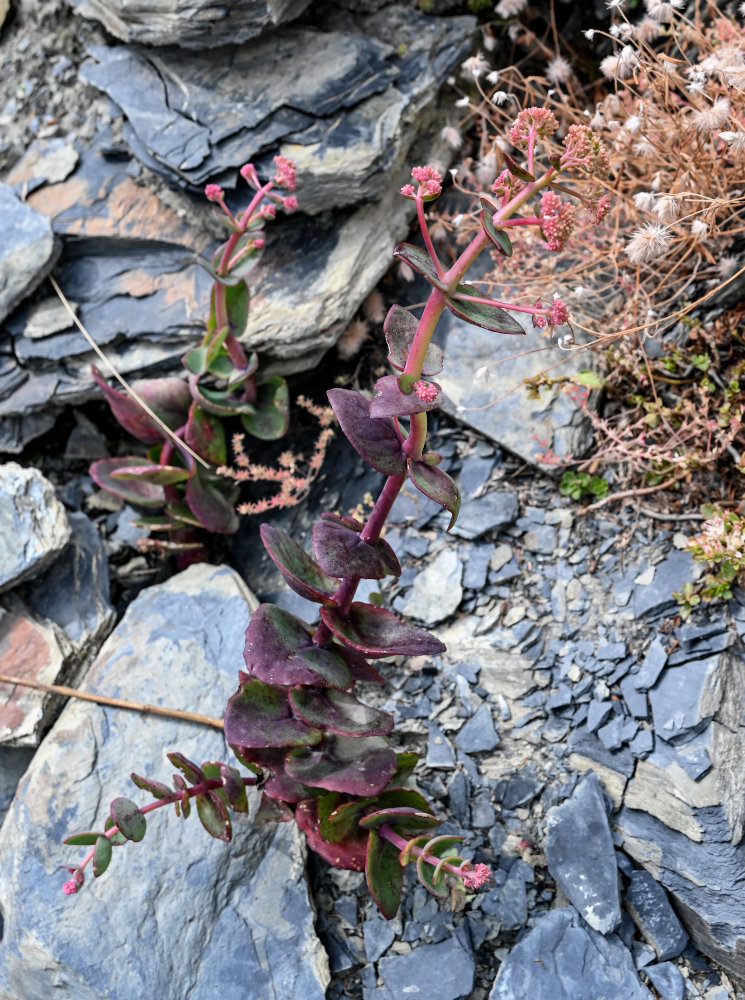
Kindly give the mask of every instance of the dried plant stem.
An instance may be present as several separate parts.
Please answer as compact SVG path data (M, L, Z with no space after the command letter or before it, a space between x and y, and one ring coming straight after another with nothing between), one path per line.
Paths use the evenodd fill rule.
M221 729L223 728L223 720L197 713L174 709L112 697L84 692L64 685L50 685L25 678L0 673L0 683L5 683L25 687L114 707L188 721Z
M579 512L584 514L597 509L611 502L621 499L653 493L669 488L682 479L684 475L676 475L656 485L622 491L613 494L609 494L601 500L588 506L581 508Z
M95 342L78 318L54 277L50 275L49 280L65 309L90 346L105 364L130 397L138 404L159 427L167 437L171 439L180 451L185 451L206 469L212 467L203 458L194 451L166 425L119 373L105 354Z

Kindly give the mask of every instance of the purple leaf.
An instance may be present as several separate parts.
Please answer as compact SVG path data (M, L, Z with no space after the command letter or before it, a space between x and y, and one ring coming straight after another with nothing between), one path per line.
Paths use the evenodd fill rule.
M263 790L269 797L291 803L299 802L311 796L311 790L306 786L292 779L285 773L284 764L287 749L237 747L232 745L234 751L241 751L237 754L243 763L253 763L265 770ZM267 778L266 771L270 774Z
M383 790L396 768L396 755L384 738L376 736L363 737L329 736L321 748L297 748L288 753L285 767L289 776L310 786L357 795L371 795Z
M186 501L191 511L208 531L217 533L232 534L238 530L239 520L230 497L235 495L232 481L218 479L203 471L199 466L195 466L193 473L186 485Z
M376 830L370 830L369 835L365 872L370 893L383 916L390 920L394 919L398 910L403 885L404 869L399 860L399 852L397 848L378 834Z
M267 683L291 686L302 684L329 686L347 689L351 686L351 675L341 655L332 648L325 648L314 645L311 633L302 621L281 608L271 604L261 604L253 614L246 632L244 657L249 673Z
M129 456L123 457L103 459L93 462L89 471L92 478L97 485L109 492L124 499L128 502L139 506L152 507L162 506L165 502L165 494L162 486L145 482L140 479L123 482L112 479L112 473L124 468L142 465L143 461L142 456Z
M321 742L323 733L293 716L286 688L267 684L257 679L252 679L242 683L238 691L229 698L224 718L226 740L230 743L248 747L282 747L311 745Z
M194 401L190 409L185 431L185 441L193 450L209 463L216 466L224 465L227 460L227 449L225 433L222 421L202 408Z
M190 403L190 395L188 387L181 379L174 377L160 379L138 380L132 383L132 387L145 402L171 430L176 430L184 424ZM161 442L166 435L160 428L135 400L128 395L109 386L100 371L93 365L92 373L95 380L101 389L116 419L129 433L144 443L153 444Z
M304 686L291 689L289 697L290 703L295 714L310 726L343 736L376 736L385 735L391 732L394 722L393 716L385 712L379 711L359 701L350 693L331 688L320 689Z
M446 303L449 309L458 317L472 324L491 331L507 334L525 335L525 329L502 308L496 305L490 305L457 299L447 296ZM458 284L456 292L473 296L483 297L481 290L468 284Z
M422 275L434 286L447 293L448 288L447 284L439 274L431 257L426 249L406 243L396 245L393 255L406 262L413 270Z
M407 394L403 393L399 387L398 376L390 375L379 379L375 385L376 393L370 404L370 413L372 417L388 417L426 412L443 405L444 399L440 386L433 382L429 383L436 391L436 396L431 400L423 400L414 392Z
M384 330L389 350L388 360L392 366L401 371L405 368L409 353L418 325L417 319L407 310L398 305L393 304L384 321ZM431 376L439 374L443 367L443 352L437 345L430 343L427 349L422 367L422 375Z
M125 466L111 472L110 476L115 482L136 481L163 486L185 481L190 475L189 470L181 467L148 463Z
M480 215L480 222L487 236L501 254L508 257L512 255L513 251L511 242L507 233L504 229L499 229L494 225L493 218L495 210L495 206L486 199L482 198L480 200L482 208Z
M156 780L144 778L133 772L130 777L134 784L141 789L150 792L154 798L159 799L170 796L172 790L164 784Z
M322 569L289 534L280 529L265 523L261 525L260 532L265 549L280 571L291 589L306 599L319 603L333 603L333 596L339 585L339 581L328 576Z
M397 576L402 572L394 552L389 544L381 540L374 544L364 541L359 532L345 525L325 519L318 522L314 525L312 534L315 553L322 569L330 575L370 579L379 579L389 574Z
M386 681L380 674L365 658L360 652L343 645L334 644L330 646L342 656L349 669L354 682L369 683L382 686Z
M368 656L379 657L394 655L434 655L444 652L446 648L439 640L423 629L407 624L390 612L370 604L355 602L351 607L349 614L345 616L338 607L321 607L321 618L333 633L344 642Z
M365 867L368 833L359 831L340 842L329 843L321 835L318 828L317 801L313 798L299 803L295 811L295 819L300 829L304 831L310 848L335 867L350 870L363 871Z
M293 820L294 816L292 811L286 803L278 801L267 796L265 792L262 792L259 808L255 813L253 817L253 826L260 826L272 822L289 822Z
M232 809L238 812L248 813L248 805L246 791L246 787L240 773L237 769L225 764L222 762L218 765L223 782L223 786L228 801Z
M401 447L401 443L391 421L371 418L370 413L370 401L360 393L342 389L333 389L326 393L344 434L361 457L374 469L388 476L400 475L405 472L406 462Z
M430 813L417 810L408 806L384 808L369 814L361 818L359 825L364 829L376 829L385 823L399 831L415 831L434 828L442 822Z
M461 498L459 490L453 479L437 467L423 462L409 462L409 475L412 482L418 490L450 512L451 520L447 530L450 531L455 523L461 506Z

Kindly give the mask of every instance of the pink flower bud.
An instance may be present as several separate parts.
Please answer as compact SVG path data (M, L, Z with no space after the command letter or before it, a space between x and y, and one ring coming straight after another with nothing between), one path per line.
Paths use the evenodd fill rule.
M294 195L290 195L284 199L284 209L289 212L297 210L298 206L298 200Z
M421 380L415 384L415 393L418 398L424 402L433 402L436 400L438 392L436 387L431 383Z
M285 188L289 191L294 191L296 186L296 166L292 161L280 155L276 155L273 160L277 168L277 172L274 178L274 183L281 187Z
M205 196L209 201L218 203L222 202L224 195L223 189L218 184L208 184L205 188Z
M256 169L252 163L247 163L240 168L240 173L245 181L255 188L259 187L260 183Z

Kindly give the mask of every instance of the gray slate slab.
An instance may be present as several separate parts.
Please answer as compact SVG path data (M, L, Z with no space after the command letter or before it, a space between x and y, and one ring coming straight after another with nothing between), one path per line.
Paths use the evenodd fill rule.
M685 980L679 968L671 962L665 962L647 966L644 970L650 981L660 995L660 1000L683 1000L685 993Z
M632 678L635 687L641 691L646 691L654 686L666 662L668 655L660 639L656 637L651 644L639 670Z
M52 484L36 469L22 467L13 461L0 466L0 588L0 592L15 587L40 573L57 558L67 545L71 536L70 524L64 507L56 497Z
M652 582L647 585L637 584L634 593L634 613L637 618L646 617L656 617L678 605L672 594L674 590L680 590L683 584L694 579L698 574L698 569L694 563L691 554L687 551L674 550L661 562L656 565Z
M470 996L474 984L475 962L469 947L465 948L457 934L451 934L447 939L437 944L421 945L408 954L385 956L379 962L378 971L391 997L402 999L413 995L425 997L429 1000L456 1000Z
M517 515L518 509L517 500L513 493L505 491L495 491L473 500L469 500L462 505L458 519L451 533L459 537L472 540L488 532L497 530L511 524Z
M705 660L698 660L676 667L667 668L649 695L655 730L658 736L671 743L687 742L694 735L706 726L718 709L722 698L722 673L728 659L724 653Z
M68 833L102 826L112 798L123 794L147 802L127 778L131 769L167 781L172 769L163 754L175 748L197 761L229 759L221 732L191 723L73 702L67 705L28 769L0 832L0 855L5 863L0 900L5 932L0 950L0 997L4 1000L58 996L76 1000L127 1000L152 995L167 1000L247 999L274 1000L279 996L322 1000L329 980L326 957L316 938L304 874L304 851L293 824L255 828L249 820L235 823L233 844L226 845L207 836L193 813L186 823L166 808L148 817L150 835L143 843L119 848L106 875L71 897L63 895L59 864L79 862L82 849L64 847L61 842ZM86 681L89 690L180 706L218 717L236 686L249 610L256 601L232 569L200 564L143 593L133 602L93 665Z
M660 962L679 956L687 944L688 936L676 915L662 886L650 873L644 870L635 870L632 875L630 884L625 894L624 903L643 936L654 949Z
M428 626L433 626L451 616L457 609L462 599L463 593L461 582L463 574L463 565L455 547L446 547L439 552L435 558L425 564L421 572L416 575L411 594L403 609L404 616L416 619Z
M3 220L3 239L0 248L0 320L5 319L20 302L37 287L50 271L59 253L59 246L54 236L49 220L22 201L7 184L0 183L0 215Z
M502 964L488 1000L600 1000L652 1000L652 994L640 983L629 952L615 934L602 935L588 926L572 906L551 911L540 918L530 932L515 946Z
M621 923L621 915L616 858L601 784L596 774L590 773L579 782L569 799L548 811L546 822L546 852L549 870L566 895L592 928L606 935Z
M492 750L499 744L499 738L494 725L491 709L488 704L484 702L459 731L455 738L455 746L467 753Z

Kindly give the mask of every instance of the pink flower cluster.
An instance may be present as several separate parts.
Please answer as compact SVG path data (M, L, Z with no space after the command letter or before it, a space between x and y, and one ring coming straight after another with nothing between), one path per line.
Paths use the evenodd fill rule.
M413 178L418 184L418 190L411 184L404 185L399 192L405 197L413 199L418 198L425 200L431 200L439 196L442 190L442 176L437 170L429 166L413 168L411 172Z
M524 182L514 177L509 170L505 169L498 175L492 186L492 192L501 198L502 207L526 186Z
M438 391L436 386L432 383L421 380L415 384L415 395L421 400L428 403L433 402L437 399Z
M738 517L728 514L726 519L721 516L716 516L705 522L703 532L689 541L689 547L700 550L702 555L708 560L719 561L726 559L734 563L738 568L745 560L745 537L741 529L742 523Z
M273 181L276 185L283 187L289 191L294 191L296 186L296 167L294 162L280 155L275 155L273 161L278 169Z
M84 883L85 878L84 873L81 869L75 868L68 866L64 866L66 870L72 874L72 878L69 880L63 883L63 892L68 895L71 895L77 893Z
M536 301L533 308L537 311L533 314L533 325L538 328L543 328L547 326L557 326L565 324L569 321L569 311L567 305L558 297L553 299L550 309L546 310L544 309L540 300Z
M562 201L555 191L548 189L541 195L541 228L547 241L547 248L552 251L558 251L564 249L575 226L575 208L570 202Z
M606 216L610 210L611 202L611 197L609 193L604 193L594 205L594 220L596 224L599 224Z
M573 124L569 128L568 133L564 140L565 151L561 157L561 167L574 166L583 166L589 174L604 177L608 174L609 166L609 159L607 151L604 145L589 126Z
M551 109L533 107L520 112L509 131L510 139L513 145L525 147L531 138L539 138L547 141L558 127L558 122Z
M221 203L224 197L224 191L218 184L207 184L205 188L205 196L210 202Z
M490 880L492 873L488 866L480 863L475 865L467 864L460 868L460 875L463 881L464 885L468 888L478 889L484 885Z

